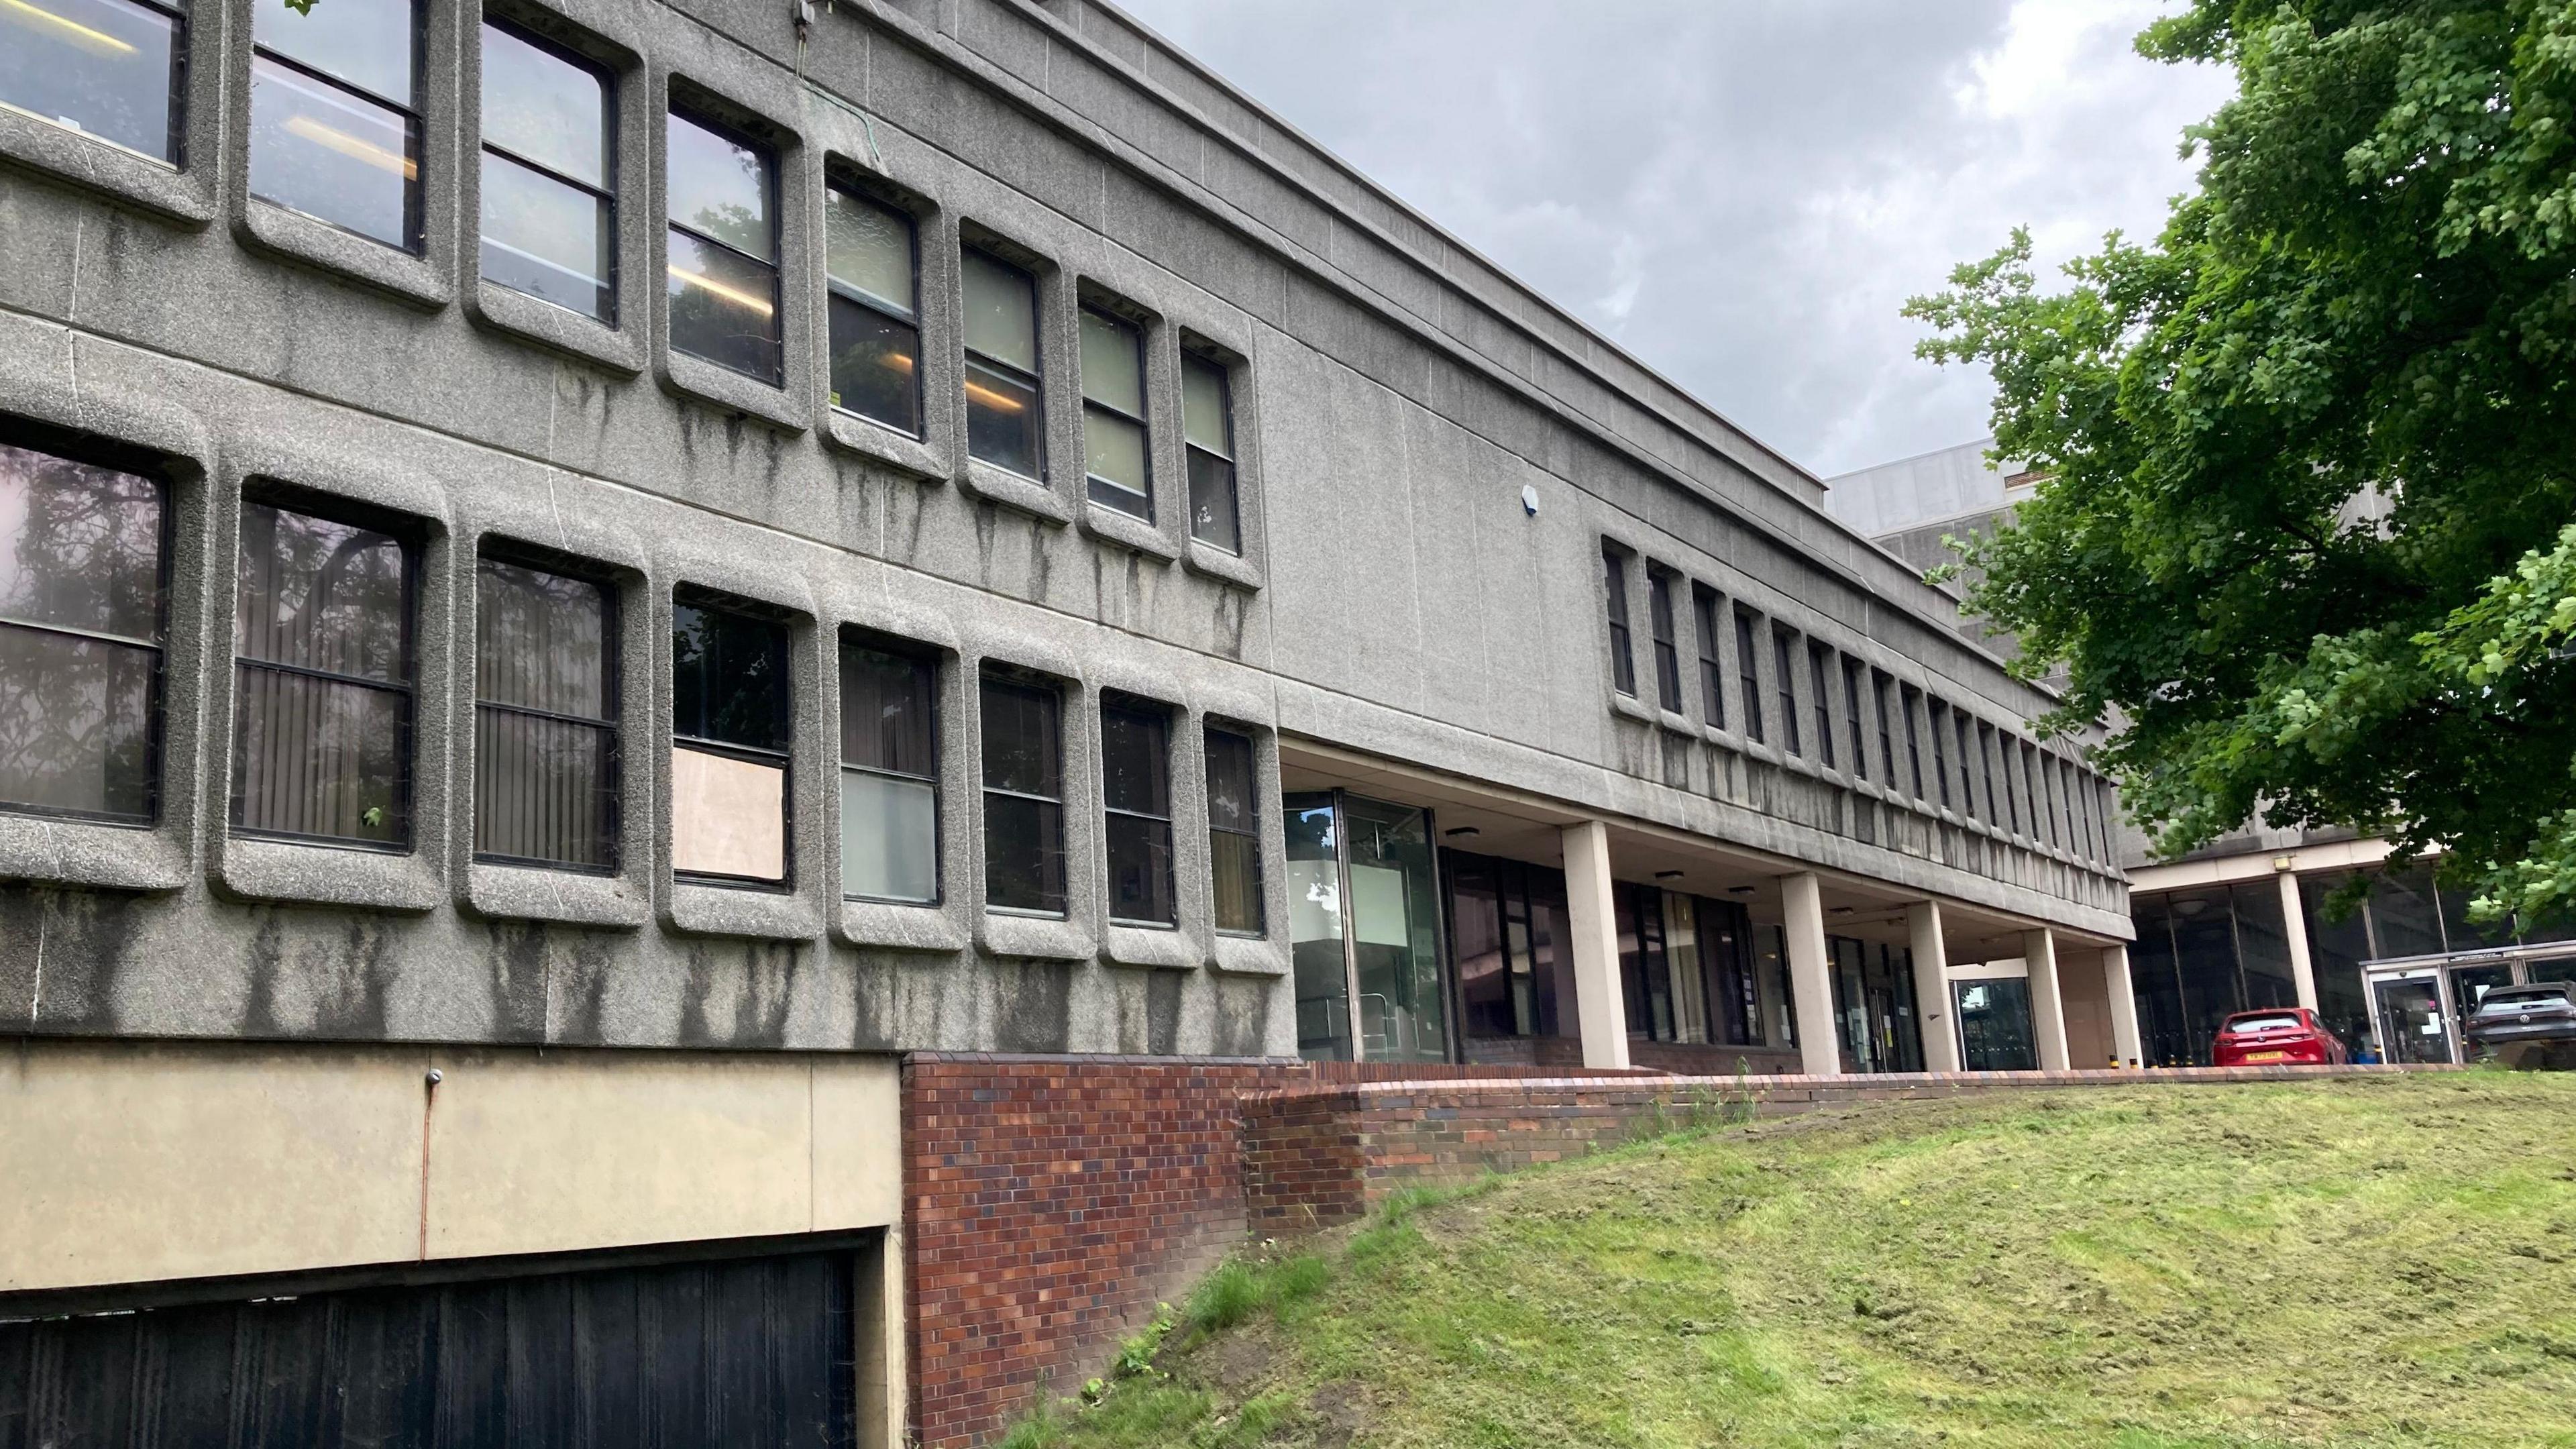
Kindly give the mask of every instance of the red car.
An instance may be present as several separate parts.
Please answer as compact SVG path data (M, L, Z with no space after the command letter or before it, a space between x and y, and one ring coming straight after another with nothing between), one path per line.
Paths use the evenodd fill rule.
M2218 1066L2346 1064L2349 1059L2348 1050L2338 1038L2324 1028L2310 1009L2294 1007L2235 1013L2223 1021L2215 1039L2212 1062Z

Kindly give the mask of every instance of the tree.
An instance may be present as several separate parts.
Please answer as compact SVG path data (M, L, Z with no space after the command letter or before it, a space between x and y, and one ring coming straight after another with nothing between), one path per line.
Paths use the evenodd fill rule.
M2035 287L2027 232L1906 309L1936 329L1919 351L1935 361L1986 363L1997 381L1996 451L2051 473L2008 528L1962 548L1979 571L1969 605L2021 639L2025 674L2064 668L2069 692L2046 728L2117 717L2126 723L2098 753L2136 820L2166 853L2202 845L2258 814L2272 826L2346 826L2389 833L2402 856L2439 844L2446 879L2480 883L2483 913L2561 914L2576 900L2576 367L2576 3L2566 0L2199 0L2138 37L2148 58L2232 66L2238 94L2184 141L2205 163L2151 247L2112 235L2051 294Z

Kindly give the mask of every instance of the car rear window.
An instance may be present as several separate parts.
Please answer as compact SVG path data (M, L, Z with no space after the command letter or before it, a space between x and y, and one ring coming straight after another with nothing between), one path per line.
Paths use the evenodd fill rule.
M2300 1018L2291 1014L2271 1014L2240 1017L2229 1020L2222 1029L2228 1032L2240 1034L2275 1030L2300 1028L2304 1025Z
M2569 998L2565 988L2548 988L2500 988L2489 991L2481 1001L2481 1009L2526 1009L2535 1005L2565 1005Z

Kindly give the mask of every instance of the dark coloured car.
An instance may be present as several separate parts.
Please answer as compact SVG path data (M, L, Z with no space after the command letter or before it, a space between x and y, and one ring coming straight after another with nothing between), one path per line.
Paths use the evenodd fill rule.
M2490 988L2465 1023L2465 1035L2472 1048L2495 1052L2518 1065L2576 1065L2576 1018L2576 983L2562 981Z
M2340 1065L2350 1061L2345 1045L2322 1025L2313 1011L2300 1006L2238 1013L2223 1020L2213 1046L2213 1063L2218 1066L2303 1065Z

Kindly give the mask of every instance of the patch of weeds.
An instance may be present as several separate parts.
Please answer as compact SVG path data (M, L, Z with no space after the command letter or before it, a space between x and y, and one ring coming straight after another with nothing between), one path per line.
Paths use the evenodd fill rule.
M1281 1259L1231 1258L1201 1282L1188 1301L1187 1322L1200 1335L1220 1331L1312 1296L1330 1280L1331 1270L1324 1260L1309 1252Z

